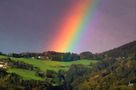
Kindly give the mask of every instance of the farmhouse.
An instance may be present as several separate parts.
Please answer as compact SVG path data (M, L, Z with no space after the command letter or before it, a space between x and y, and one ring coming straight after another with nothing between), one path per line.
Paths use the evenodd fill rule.
M0 68L7 68L7 63L3 62L0 62Z
M132 80L128 83L128 86L132 87L133 86L136 84L136 79Z

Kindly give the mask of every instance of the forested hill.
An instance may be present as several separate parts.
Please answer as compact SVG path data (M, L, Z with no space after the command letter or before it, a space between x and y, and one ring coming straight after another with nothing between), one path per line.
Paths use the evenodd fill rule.
M81 55L70 53L66 53L48 52L40 54L31 53L15 54L10 55L12 56L7 56L1 53L0 61L1 67L0 72L0 90L12 90L10 89L17 90L136 90L136 41L135 41L119 47L105 52L100 54L93 54L89 52L83 52L79 54ZM77 57L82 60L77 60L76 61ZM102 60L97 60L96 58L100 58ZM55 59L57 61L52 61ZM62 58L60 61L60 57ZM71 60L72 58L72 61L68 61Z
M131 42L122 46L121 46L117 48L115 48L111 50L104 52L100 54L98 54L102 57L115 57L113 58L123 57L127 58L130 57L134 57L136 54L136 41L132 41L134 42Z
M129 43L125 45L119 47L112 50L107 51L103 53L102 53L98 55L103 57L101 62L98 63L94 66L93 67L90 73L84 75L85 77L83 78L79 77L73 81L71 85L72 89L77 90L136 90L136 41Z
M86 75L86 78L82 79L84 78L79 78L75 80L74 81L72 84L73 86L74 84L73 89L76 90L136 90L136 60L128 59L114 59L112 60L106 60L98 64L94 67L93 67L92 71L93 70L90 74Z

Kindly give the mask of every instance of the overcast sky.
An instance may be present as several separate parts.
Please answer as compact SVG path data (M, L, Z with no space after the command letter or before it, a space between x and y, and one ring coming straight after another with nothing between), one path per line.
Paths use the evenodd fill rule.
M75 0L0 0L0 51L3 52L9 52L7 53L16 52L25 52L29 51L29 52L33 51L40 52L50 50L48 47L50 44L57 31L55 28L58 22L64 15L67 10L76 3ZM93 31L89 32L85 32L85 37L80 40L83 41L78 43L81 45L76 47L78 48L74 50L76 51L70 51L72 52L76 52L78 53L84 51L100 52L111 49L132 41L136 40L136 0L100 0L100 2L96 9L95 14L96 21L95 25L92 25Z

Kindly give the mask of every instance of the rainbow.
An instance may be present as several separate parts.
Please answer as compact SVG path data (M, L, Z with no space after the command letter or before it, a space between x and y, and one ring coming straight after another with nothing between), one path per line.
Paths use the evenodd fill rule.
M99 0L79 0L79 1L77 0L76 4L73 5L62 19L57 28L58 32L57 32L55 37L51 45L50 49L54 51L61 52L68 52L73 50L78 44L78 43L80 40L82 36L82 34L87 30L85 30L87 26L91 24L92 20L91 22L90 19L93 18L93 12L94 12L96 7L97 7Z

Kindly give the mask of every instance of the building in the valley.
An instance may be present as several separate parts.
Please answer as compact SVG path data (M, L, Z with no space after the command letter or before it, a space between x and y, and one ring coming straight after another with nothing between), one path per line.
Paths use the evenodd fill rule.
M7 63L3 62L0 61L0 68L7 68Z

